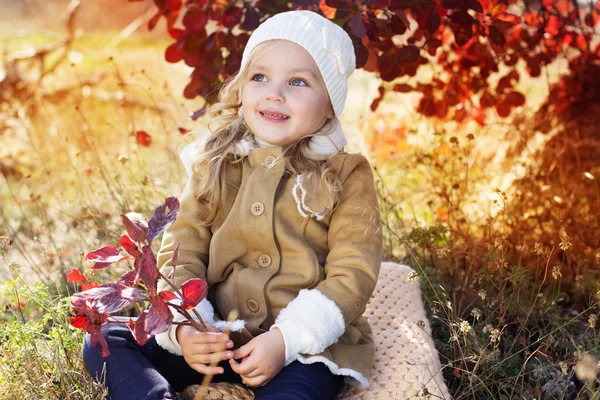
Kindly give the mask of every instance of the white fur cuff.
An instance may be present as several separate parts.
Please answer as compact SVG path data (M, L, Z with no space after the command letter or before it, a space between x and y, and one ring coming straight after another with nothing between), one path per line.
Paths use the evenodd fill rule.
M334 301L325 296L318 289L302 289L294 300L290 302L286 308L281 311L271 329L278 328L281 332L285 343L286 365L296 360L300 354L318 354L337 341L345 330L345 322L341 311Z

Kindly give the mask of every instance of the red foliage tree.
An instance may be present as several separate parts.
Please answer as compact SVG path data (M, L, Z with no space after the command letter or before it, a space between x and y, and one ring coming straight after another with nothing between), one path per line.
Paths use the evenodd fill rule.
M525 64L525 73L532 77L540 76L544 67L560 57L568 58L572 78L553 88L549 101L560 111L581 94L586 85L577 77L586 66L599 61L600 45L591 43L594 31L600 21L600 6L596 0L582 9L575 0L486 0L296 0L292 2L270 1L210 0L154 0L157 10L148 25L151 30L162 16L166 19L168 32L174 41L165 51L166 60L173 63L181 61L194 68L190 81L184 90L184 96L190 99L200 95L210 103L215 100L219 85L238 70L243 50L250 33L269 16L293 9L308 9L318 12L344 28L353 40L358 67L376 73L383 81L379 90L380 96L373 101L371 108L375 110L387 91L409 92L417 91L423 94L416 110L424 115L459 121L474 119L484 125L486 109L494 108L501 118L510 115L512 109L525 103L525 96L514 87L523 78L516 68L519 61ZM435 77L409 85L401 78L414 77L423 65L435 65ZM500 79L488 79L495 73L504 72ZM194 114L196 118L204 113L204 109Z

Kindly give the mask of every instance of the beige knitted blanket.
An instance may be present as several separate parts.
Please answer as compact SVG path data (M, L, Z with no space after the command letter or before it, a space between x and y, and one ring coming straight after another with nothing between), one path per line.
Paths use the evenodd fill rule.
M418 398L441 399L451 399L442 377L440 361L431 337L431 330L422 301L418 280L409 280L409 275L414 271L408 266L384 261L381 266L378 282L373 296L367 306L365 315L372 327L376 345L375 363L371 376L371 384L368 390L353 388L347 390L338 395L338 400L369 400L392 399L397 400ZM211 384L207 392L202 393L198 392L199 385L189 386L183 394L183 399L208 400L253 399L253 393L244 387L230 384Z
M431 337L431 330L422 301L418 280L409 280L409 275L414 271L408 266L384 261L381 266L378 282L373 296L367 306L365 315L372 327L376 346L375 362L371 377L371 384L369 390L362 390L355 388L346 391L339 396L340 400L392 399L396 400L423 397L426 391L431 394L430 399L451 399L442 377L440 361Z

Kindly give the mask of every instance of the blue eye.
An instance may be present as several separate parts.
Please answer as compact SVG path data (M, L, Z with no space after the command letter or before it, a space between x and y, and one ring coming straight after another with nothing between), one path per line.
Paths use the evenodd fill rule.
M306 82L302 79L298 78L293 78L290 82L291 85L294 86L308 86Z
M263 74L255 74L251 79L253 81L262 82L267 79L266 78Z

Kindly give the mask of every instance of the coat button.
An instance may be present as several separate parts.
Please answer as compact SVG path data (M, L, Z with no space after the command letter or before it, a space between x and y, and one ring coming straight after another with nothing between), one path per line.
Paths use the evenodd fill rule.
M261 256L260 254L258 261L260 266L264 268L271 266L272 260L270 256L266 254L262 254Z
M265 158L264 163L265 167L270 168L274 163L276 158L274 156L270 155Z
M259 305L257 301L253 299L251 299L247 301L247 305L249 310L254 313L258 311L259 309Z
M256 202L251 205L251 213L256 216L259 216L263 214L265 209L265 207L263 203L261 202Z

